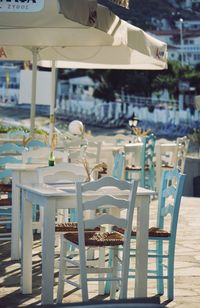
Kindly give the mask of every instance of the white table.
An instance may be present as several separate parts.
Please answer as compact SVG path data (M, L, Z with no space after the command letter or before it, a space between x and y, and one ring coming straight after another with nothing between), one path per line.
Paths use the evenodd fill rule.
M48 165L43 163L41 164L22 164L24 163L14 164L9 163L7 164L6 164L5 168L12 170L12 221L11 244L11 260L19 260L20 258L20 190L18 186L17 185L25 183L33 183L37 182L37 176L36 172L37 168L42 167Z
M160 186L161 177L162 173L162 155L166 153L167 152L171 152L173 156L173 163L175 163L175 157L176 147L176 143L170 142L168 143L156 144L155 148L156 158L156 191L159 192Z
M22 191L22 266L21 289L23 294L28 294L32 293L32 251L31 247L32 239L32 228L31 224L32 218L32 203L37 203L43 208L44 212L43 232L42 251L42 287L41 292L42 300L42 304L53 304L54 270L55 225L55 219L56 209L75 208L75 190L65 191L52 186L44 185L42 186L37 184L23 185L19 185ZM142 188L138 188L136 201L137 211L137 227L136 252L136 268L135 291L135 297L143 297L147 296L147 271L148 249L148 238L149 216L149 211L150 197L154 192Z

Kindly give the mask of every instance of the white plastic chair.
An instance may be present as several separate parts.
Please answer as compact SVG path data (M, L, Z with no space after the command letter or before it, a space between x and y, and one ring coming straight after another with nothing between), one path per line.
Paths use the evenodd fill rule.
M83 302L88 300L88 282L111 280L111 298L115 298L116 290L118 286L117 282L120 282L120 298L127 298L127 283L129 263L129 258L130 240L137 185L137 181L130 183L116 179L112 177L104 177L99 180L87 183L76 183L77 204L78 214L78 232L69 232L63 235L62 239L60 257L59 280L57 302L62 302L64 287L64 281L76 287L81 289ZM111 267L106 265L105 261L102 262L101 258L102 254L99 253L99 266L92 267L88 265L88 261L86 255L89 248L98 249L106 247L111 250L113 254L112 258L113 262ZM76 260L68 256L67 248L69 243L78 249L80 260ZM112 225L123 226L126 231L123 236L116 232L110 232ZM113 209L123 209L126 213L123 219L115 215ZM71 277L66 278L66 276L74 274L80 274L80 284L70 279ZM88 218L86 214L89 210L99 211L99 215ZM118 249L123 244L122 260L119 258ZM96 194L88 200L84 197L92 193ZM124 190L128 191L128 197L122 197ZM117 271L120 263L121 271ZM94 228L100 228L100 231L94 230ZM95 276L92 278L88 277L91 274ZM119 195L115 194L117 189ZM105 233L105 226L108 231ZM108 272L110 275L103 275ZM102 208L106 209L106 211L102 211ZM67 266L71 263L71 267Z

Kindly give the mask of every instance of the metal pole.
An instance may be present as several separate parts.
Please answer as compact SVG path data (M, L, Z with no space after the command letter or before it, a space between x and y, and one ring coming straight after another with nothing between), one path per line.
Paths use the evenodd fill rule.
M51 96L50 113L50 120L49 137L49 142L51 145L51 142L53 134L55 122L55 109L56 91L56 68L55 61L52 61L51 76L52 80L51 81Z
M183 42L183 20L181 17L179 21L180 21L180 42L181 56L181 64L183 67L184 61L184 57Z
M30 120L30 132L32 136L34 131L35 125L35 114L36 106L35 108L36 102L36 89L37 71L37 62L38 50L35 46L32 50L33 59L32 70L32 86L31 103Z

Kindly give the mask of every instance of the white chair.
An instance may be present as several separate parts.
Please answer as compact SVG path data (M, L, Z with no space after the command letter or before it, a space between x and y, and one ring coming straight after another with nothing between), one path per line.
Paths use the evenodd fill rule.
M83 166L81 165L70 163L64 162L56 165L52 167L46 167L37 169L38 178L38 182L42 184L56 185L63 184L67 184L73 183L78 181L82 182L86 180L87 176L86 172ZM55 226L56 232L65 232L75 230L77 231L77 216L76 209L71 209L69 212L60 210L57 214L57 222ZM43 217L43 212L40 213L41 219L41 224Z
M104 177L99 180L87 183L76 183L77 204L78 214L78 232L68 232L62 236L60 260L58 292L57 303L62 302L64 290L64 281L82 290L82 297L83 301L88 301L88 282L111 280L111 298L115 298L117 286L120 282L120 298L127 298L127 282L129 263L129 258L130 240L137 185L137 181L130 183L118 180L112 177ZM112 258L113 262L111 266L101 259L102 254L99 252L99 266L91 266L88 262L86 255L87 251L90 247L100 250L105 247L111 250L113 254ZM75 245L79 252L79 260L75 260L74 258L68 257L67 244ZM123 226L126 231L124 235L111 231L112 225ZM86 213L91 210L98 211L100 215L88 218ZM120 218L116 213L113 209L120 210L125 210L125 218ZM70 275L76 274L80 275L80 283L70 279ZM118 254L118 248L123 245L122 259ZM100 193L98 197L92 197L92 191ZM124 190L129 191L128 197L123 197ZM113 192L117 190L120 194L113 196ZM88 193L91 194L89 200L86 197ZM100 228L100 231L94 230L94 228ZM101 210L106 208L106 212ZM71 267L67 266L71 263ZM95 277L88 277L92 275ZM120 266L120 271L118 266ZM103 275L107 273L108 275Z
M91 161L96 164L100 162L101 148L101 142L99 141L97 142L93 141L89 141L85 140L79 147L73 147L69 148L69 158L71 162L77 162L78 159L79 161L84 158Z
M22 154L22 159L23 163L48 163L49 158L50 154L50 148L48 147L44 147L42 148L32 149L28 151L23 151ZM67 158L65 154L66 153L56 150L54 151L55 161L57 163L58 163L66 160Z
M170 169L177 168L182 172L184 172L185 160L188 149L189 144L189 140L186 135L185 137L180 137L176 139L176 147L173 155L170 156L170 160L169 158L167 162L163 156L162 159L162 170L166 170Z

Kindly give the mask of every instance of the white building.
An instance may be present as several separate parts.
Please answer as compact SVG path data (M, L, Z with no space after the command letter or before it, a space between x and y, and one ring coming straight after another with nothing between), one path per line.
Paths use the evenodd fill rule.
M188 64L192 66L194 66L198 63L200 63L200 30L195 31L189 30L184 30L182 33L182 42L181 39L181 35L180 30L172 30L170 31L154 31L152 34L159 39L167 43L168 45L168 55L169 59L174 60L182 60L184 64Z

